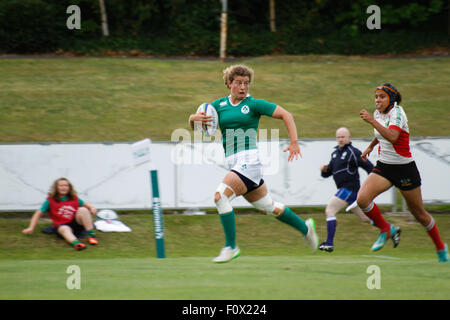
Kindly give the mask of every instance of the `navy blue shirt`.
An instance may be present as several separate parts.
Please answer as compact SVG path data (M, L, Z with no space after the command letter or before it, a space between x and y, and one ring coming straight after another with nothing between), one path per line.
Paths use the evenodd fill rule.
M361 151L352 146L351 142L340 149L337 145L334 152L331 155L331 159L328 165L327 171L321 173L322 177L326 178L332 175L338 189L339 188L345 188L354 191L358 191L360 187L360 179L358 171L359 167L363 168L368 174L372 171L373 165L370 160L364 161L361 158Z

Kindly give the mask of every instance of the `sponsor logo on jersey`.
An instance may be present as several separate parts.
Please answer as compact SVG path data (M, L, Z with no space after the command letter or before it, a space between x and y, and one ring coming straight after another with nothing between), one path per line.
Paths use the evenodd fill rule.
M221 106L226 106L227 104L227 102L225 101L222 102L218 105L220 106L223 107Z
M63 206L58 210L58 214L66 218L70 218L76 213L76 209L69 205L70 206Z

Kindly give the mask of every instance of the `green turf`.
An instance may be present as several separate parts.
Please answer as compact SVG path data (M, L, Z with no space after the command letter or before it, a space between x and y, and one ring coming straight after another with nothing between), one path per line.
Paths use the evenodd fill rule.
M388 215L387 219L403 228L401 244L395 250L390 243L378 253L373 253L368 250L377 237L377 229L360 222L354 215L342 214L338 217L338 231L336 237L336 251L332 253L319 252L311 253L298 232L268 216L252 214L237 214L238 243L241 248L241 256L228 264L213 264L210 259L217 255L223 243L223 235L217 215L193 216L171 214L164 217L167 259L155 259L155 244L152 230L153 226L151 214L137 214L121 214L121 219L134 230L130 233L97 233L101 245L77 252L60 240L39 231L50 223L42 219L33 235L29 236L22 235L20 231L27 226L29 215L7 214L0 221L0 299L180 299L184 300L233 299L282 300L301 299L450 299L449 264L438 263L432 242L422 227L405 215ZM81 271L81 290L68 290L65 283L70 275L66 272L69 265L78 265ZM372 265L379 266L381 273L381 289L368 289L366 283L371 274L367 273L367 268ZM435 218L445 241L449 243L450 215L436 214ZM323 214L300 214L305 219L312 216L316 221L319 235L323 240L327 232Z
M448 265L438 264L432 259L420 259L416 256L402 256L394 261L390 256L376 258L368 255L347 255L303 254L296 257L288 256L243 256L229 264L212 264L208 258L203 257L154 259L150 258L67 260L23 260L18 264L11 261L1 262L2 284L9 290L1 290L0 299L132 299L233 300L237 300L348 299L446 299L450 298L448 274ZM70 290L65 286L68 278L67 268L72 265L79 265L81 277L81 289ZM380 267L381 281L381 289L368 289L366 280L372 275L367 272L367 268L373 265Z
M388 216L388 220L400 225L404 230L399 248L394 249L389 245L377 254L368 250L377 237L377 230L361 223L352 214L339 215L335 252L312 254L297 231L269 217L241 212L237 218L238 241L242 256L228 264L214 265L210 259L217 255L223 243L223 234L217 214L202 216L166 215L164 219L167 259L156 259L152 217L149 213L121 214L121 219L134 230L130 233L99 233L100 246L77 252L61 240L39 232L51 222L42 219L33 235L26 236L20 233L29 223L30 214L0 213L0 299L445 299L450 299L449 264L438 264L433 245L422 227L407 217L399 215ZM91 141L136 141L146 137L156 140L170 140L171 134L177 128L188 129L187 118L199 104L229 94L221 79L222 68L230 64L213 61L99 58L77 58L73 59L0 59L0 142ZM346 126L351 129L353 137L370 137L374 132L359 117L359 110L363 107L373 110L373 88L381 81L392 81L402 93L412 136L448 136L450 89L448 82L450 63L449 58L409 59L381 59L362 57L325 56L281 56L240 60L255 69L256 76L250 92L257 98L263 98L283 106L294 115L300 138L333 138L337 127ZM81 267L81 290L66 289L67 269L71 264ZM366 285L369 265L378 265L381 271L381 289L369 290ZM445 242L450 243L450 215L436 214L435 218ZM282 121L263 117L260 128L281 128L280 137L287 137ZM323 214L314 210L300 217L315 216L320 237L325 238L326 228Z
M143 59L96 58L77 58L73 59L10 59L0 60L0 108L0 142L68 141L136 141L146 137L156 140L170 140L172 132L178 128L188 129L187 118L199 104L230 94L221 80L223 68L231 64L216 61ZM370 137L374 133L359 117L360 108L374 109L373 92L376 85L384 81L391 81L403 95L403 105L407 112L412 136L448 136L450 89L447 78L450 71L450 59L444 57L423 59L382 59L363 57L325 56L283 56L247 59L238 61L249 65L255 69L255 79L250 91L252 95L278 104L289 110L295 118L300 138L334 137L336 128L344 125L350 128L354 137ZM280 136L287 138L283 122L263 117L260 128L280 128Z

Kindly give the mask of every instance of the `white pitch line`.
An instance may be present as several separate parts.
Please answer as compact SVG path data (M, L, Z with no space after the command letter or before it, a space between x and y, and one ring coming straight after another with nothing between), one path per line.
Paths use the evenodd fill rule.
M379 255L360 255L364 257L369 257L382 258L395 260L399 260L402 258L394 257Z

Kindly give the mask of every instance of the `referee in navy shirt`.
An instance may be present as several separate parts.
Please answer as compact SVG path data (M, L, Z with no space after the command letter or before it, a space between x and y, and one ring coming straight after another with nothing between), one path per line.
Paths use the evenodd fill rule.
M336 139L338 144L335 148L331 155L331 159L328 165L321 165L321 176L326 178L332 175L338 189L337 193L331 198L325 210L327 226L327 240L320 245L319 249L324 251L331 252L334 250L334 237L337 226L336 214L344 208L355 202L360 185L360 179L358 171L359 167L363 168L368 174L373 170L373 164L368 160L364 162L361 158L361 151L352 146L350 132L347 128L343 127L336 130ZM370 219L366 216L357 205L350 210L354 213L364 222L371 223Z

